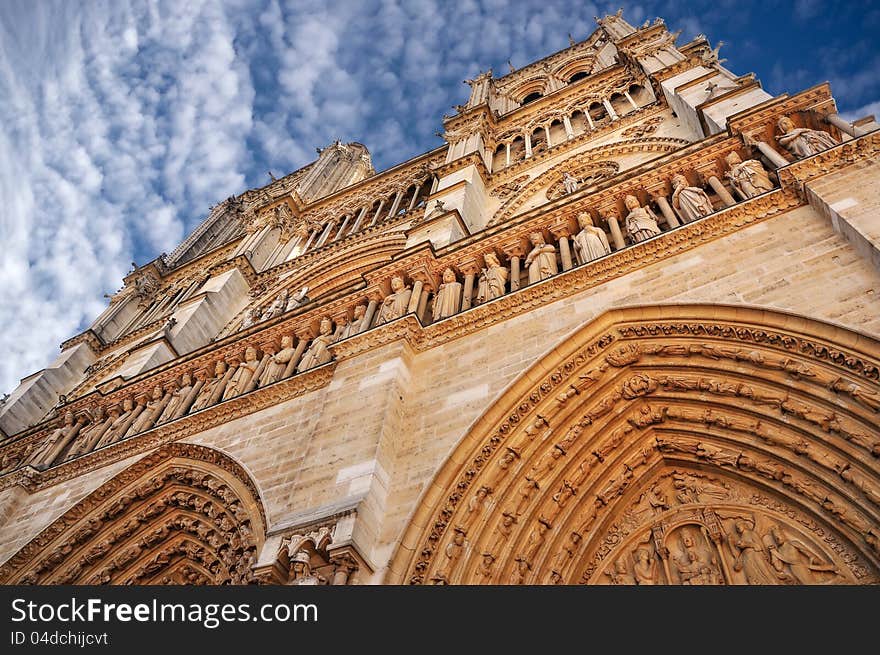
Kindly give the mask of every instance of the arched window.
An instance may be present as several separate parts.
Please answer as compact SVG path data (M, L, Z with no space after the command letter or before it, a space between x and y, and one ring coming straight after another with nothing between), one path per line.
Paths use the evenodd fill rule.
M569 84L572 84L580 80L587 78L590 75L585 71L580 71L571 76L568 81Z
M506 145L502 143L498 145L494 152L493 160L492 165L492 170L496 171L506 166Z
M521 105L525 105L529 103L533 102L541 98L542 94L538 92L534 92L529 94L522 100Z

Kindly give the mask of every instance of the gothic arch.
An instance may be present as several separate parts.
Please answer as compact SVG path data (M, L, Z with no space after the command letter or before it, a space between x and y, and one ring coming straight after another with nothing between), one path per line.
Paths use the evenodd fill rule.
M880 342L871 337L807 318L768 310L714 305L674 305L611 310L574 333L521 376L474 424L427 488L392 560L389 581L417 584L467 583L597 584L604 583L867 583L880 581Z
M254 581L251 568L265 539L266 519L257 489L243 467L217 450L191 444L177 443L164 446L113 477L61 516L0 567L0 584L246 584Z

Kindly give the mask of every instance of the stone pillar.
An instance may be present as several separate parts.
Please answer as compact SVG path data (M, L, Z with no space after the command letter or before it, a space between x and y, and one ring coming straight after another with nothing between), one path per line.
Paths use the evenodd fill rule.
M677 227L681 224L680 223L675 214L665 195L659 194L653 198L658 206L670 229Z
M551 149L552 145L549 126L545 125L544 128L546 139L547 145L547 149Z
M562 267L563 271L567 271L571 269L573 265L570 247L568 239L570 232L568 224L551 226L549 230L558 240L562 263Z
M583 112L589 126L590 131L595 129L595 127L593 122L588 110L583 111Z
M340 227L335 237L334 236L334 241L338 241L342 239L352 216L351 214L346 214Z
M369 208L365 207L361 209L361 210L354 224L351 229L351 234L355 233L360 229L368 209Z
M860 127L855 126L841 118L837 113L832 113L824 117L825 122L836 127L841 131L855 138L862 136L868 133L867 131Z
M707 175L706 180L712 188L718 195L724 203L727 208L736 204L736 201L723 185L716 175Z
M620 250L626 247L626 244L621 231L618 221L618 216L613 212L609 212L605 217L605 219L608 224L610 229L615 250Z
M570 140L570 139L574 138L573 128L571 124L570 119L566 114L563 118L563 122L566 133L566 137Z
M463 272L464 276L463 296L461 306L462 311L471 308L472 304L472 300L475 278L478 271L478 267L474 261L469 261L459 265L459 269Z
M531 135L527 133L525 136L525 157L529 159L532 155Z
M424 284L422 280L416 280L413 285L412 293L409 304L407 308L407 313L417 312L419 307L422 292Z
M518 241L501 246L505 254L509 257L510 263L510 292L520 289L520 262L525 253L521 243Z
M402 199L404 191L400 190L396 194L393 202L391 208L388 213L386 219L391 219L396 213L399 208L400 203Z
M428 301L429 289L425 289L421 294L416 312L416 314L420 321L424 321L424 316L426 307Z
M316 248L323 246L326 242L332 229L335 224L335 220L329 220L322 232L320 237L316 243Z
M789 162L772 147L763 141L756 141L754 144L758 149L771 163L776 168L786 166Z
M506 145L505 143L506 151L506 158L505 167L506 167L510 166L511 162L510 151L510 144L509 141Z
M286 378L293 374L309 342L313 336L310 329L304 331L300 331L296 333L298 341L294 352L284 371L282 378Z
M607 98L603 98L602 101L612 121L617 119L620 117L616 113L612 106L610 102Z
M380 202L376 212L371 221L369 226L371 227L376 224L380 216L385 203L384 199L380 201Z
M374 294L370 294L366 312L364 318L363 326L360 332L364 332L371 328L380 299Z
M409 203L407 208L407 212L411 211L414 207L419 195L420 190L422 185L417 182L414 186L414 190L413 195Z
M317 229L312 230L306 243L303 248L302 253L306 253L314 240L316 235L320 234L320 228L315 228Z
M629 94L628 91L624 91L624 94L627 99L635 111L639 108L638 106L633 100Z

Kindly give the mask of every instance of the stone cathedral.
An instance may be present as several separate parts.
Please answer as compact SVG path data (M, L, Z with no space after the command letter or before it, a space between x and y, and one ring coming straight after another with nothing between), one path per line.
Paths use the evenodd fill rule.
M467 101L442 119L444 145L384 171L375 172L365 145L333 142L302 169L219 202L177 249L131 271L90 328L66 341L52 365L25 378L0 407L0 582L8 584L869 584L880 580L880 127L872 115L850 123L838 116L828 83L772 98L754 77L728 71L703 35L681 45L660 18L635 28L619 13L601 18L589 38L521 68L475 76Z

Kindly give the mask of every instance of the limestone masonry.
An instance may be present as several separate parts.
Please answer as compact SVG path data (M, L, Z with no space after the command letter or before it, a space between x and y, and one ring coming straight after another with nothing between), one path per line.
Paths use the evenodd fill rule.
M635 28L619 14L603 18L588 39L499 77L490 70L469 81L470 97L443 121L445 145L379 173L364 144L333 142L303 169L219 203L177 249L133 270L89 329L63 343L54 363L28 377L0 404L0 583L59 584L863 584L880 582L880 128L873 116L850 123L838 116L828 84L771 98L754 77L726 71L703 36L681 46L660 19Z

